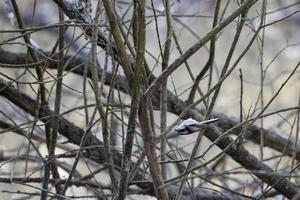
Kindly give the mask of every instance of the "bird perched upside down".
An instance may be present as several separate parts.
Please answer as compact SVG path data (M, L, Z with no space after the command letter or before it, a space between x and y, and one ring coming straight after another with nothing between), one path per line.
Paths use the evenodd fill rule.
M185 135L193 133L197 131L201 128L205 126L204 125L212 123L217 121L220 119L216 118L199 122L191 118L190 118L186 120L185 120L176 127L175 130L179 135Z

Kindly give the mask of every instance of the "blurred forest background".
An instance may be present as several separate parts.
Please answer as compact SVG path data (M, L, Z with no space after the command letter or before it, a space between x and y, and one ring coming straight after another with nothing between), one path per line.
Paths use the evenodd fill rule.
M294 0L148 0L119 1L73 0L25 0L0 0L0 195L0 199L125 199L140 199L142 194L151 199L300 199L299 176L300 147L298 143L300 120L300 82L299 78L300 46L300 1ZM181 121L191 117L198 121L213 118L220 118L216 123L205 126L195 133L181 136L173 130Z

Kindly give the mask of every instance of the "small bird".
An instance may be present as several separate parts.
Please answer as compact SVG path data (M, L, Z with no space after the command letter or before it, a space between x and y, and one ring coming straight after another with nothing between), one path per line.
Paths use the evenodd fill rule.
M193 133L197 131L205 125L211 123L215 122L219 120L219 118L216 118L199 122L191 118L185 120L176 127L175 130L179 135L187 135Z

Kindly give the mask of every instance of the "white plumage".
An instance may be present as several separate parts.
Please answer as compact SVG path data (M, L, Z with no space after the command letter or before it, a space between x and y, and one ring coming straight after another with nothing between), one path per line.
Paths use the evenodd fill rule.
M183 135L190 134L199 130L203 125L215 122L219 119L217 118L216 118L199 122L191 118L190 118L186 120L185 120L176 127L175 130L178 134Z

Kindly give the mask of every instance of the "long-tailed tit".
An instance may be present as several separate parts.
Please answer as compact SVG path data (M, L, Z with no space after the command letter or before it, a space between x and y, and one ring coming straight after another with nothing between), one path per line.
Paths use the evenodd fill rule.
M201 128L206 124L212 123L217 121L220 119L216 118L200 122L197 121L191 118L190 118L186 120L185 120L176 127L175 130L179 135L185 135L190 134L197 131Z

